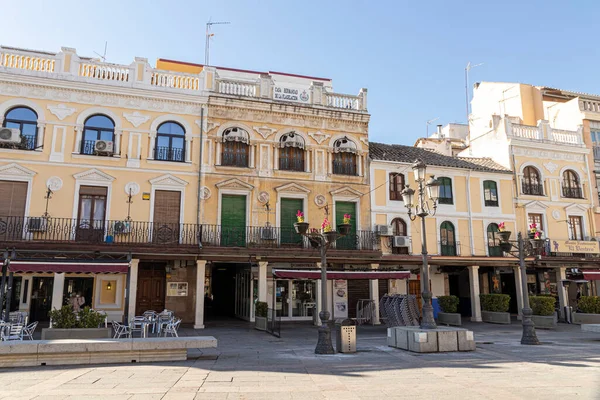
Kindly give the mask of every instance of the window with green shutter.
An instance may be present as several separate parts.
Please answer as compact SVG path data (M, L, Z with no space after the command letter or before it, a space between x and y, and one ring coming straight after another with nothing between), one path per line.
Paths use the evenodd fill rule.
M295 245L293 244L301 245L302 241L302 236L296 233L294 225L297 221L296 215L299 210L304 211L303 199L282 198L280 202L280 221L281 243L288 245Z
M246 237L246 196L240 195L222 195L221 212L221 245L227 247L245 247Z
M487 228L488 246L488 250L489 256L499 257L503 256L503 252L500 247L500 238L498 234L499 230L498 225L494 223L490 223Z
M356 203L352 202L343 202L339 201L335 203L335 214L336 218L335 219L337 225L343 223L344 214L351 214L351 222L350 220L351 227L350 231L348 235L337 240L336 245L336 249L345 249L352 250L357 249L358 245L358 239L356 227Z
M438 204L453 204L452 183L451 179L447 177L439 177L438 180L440 184L439 197Z
M499 207L498 199L497 183L494 181L487 180L483 182L485 206L490 207Z

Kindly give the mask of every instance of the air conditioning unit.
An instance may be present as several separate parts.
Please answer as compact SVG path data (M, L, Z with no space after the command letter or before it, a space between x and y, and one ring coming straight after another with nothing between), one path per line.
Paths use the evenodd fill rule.
M20 143L21 141L21 133L19 129L13 128L0 128L0 142L16 143Z
M407 236L394 236L393 239L393 247L409 247L410 242L410 238Z
M375 228L376 233L381 236L392 236L393 234L393 230L392 226L386 225L376 225Z
M27 224L29 233L30 232L46 232L47 228L47 218L44 218L39 217L35 218L29 218L28 220L28 224Z
M129 234L131 230L131 225L129 221L115 221L113 225L113 233L116 234Z
M262 227L260 230L260 236L261 240L274 240L276 239L276 235L275 230L272 226L265 226L267 227Z
M114 142L112 141L100 140L96 140L94 146L94 151L97 153L113 153L114 146Z

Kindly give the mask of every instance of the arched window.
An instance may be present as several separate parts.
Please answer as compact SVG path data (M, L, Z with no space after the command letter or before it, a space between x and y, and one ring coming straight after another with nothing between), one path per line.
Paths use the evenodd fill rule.
M35 150L37 143L37 136L38 130L37 123L38 115L31 109L27 107L16 107L9 110L4 117L3 127L9 128L18 129L20 133L20 143L5 142L12 147L21 148L19 149Z
M523 194L532 195L540 195L540 196L544 194L543 185L541 180L541 176L539 172L536 168L531 166L524 167L523 173L522 190Z
M290 132L282 136L279 142L280 146L279 155L279 170L296 171L305 171L305 143L302 137L294 132Z
M583 195L578 175L572 170L566 170L563 174L562 191L563 197L570 198L583 198Z
M249 142L249 134L244 129L236 127L226 129L223 133L222 141L221 164L223 166L245 167L249 167L249 153L250 149Z
M185 162L185 129L180 124L170 121L161 124L158 128L157 132L154 159L157 160L181 162Z
M456 256L457 252L455 236L455 229L453 223L446 221L441 224L440 229L441 255L448 256Z
M112 119L104 115L98 114L100 115L94 115L86 119L84 124L83 137L80 150L81 154L94 155L92 154L105 155L112 155L112 150L109 148L104 149L99 146L96 146L96 142L100 140L114 142L115 129L115 125Z
M404 220L400 218L393 219L391 224L393 228L393 232L394 236L408 236L407 230L407 226ZM392 254L409 254L409 247L392 247Z
M403 200L401 193L405 186L405 182L404 175L400 173L389 173L389 194L390 200L401 201Z
M441 204L453 204L452 183L451 179L447 177L439 177L438 180L440 184L439 198L438 203Z
M346 136L335 141L333 147L333 173L340 175L349 175L356 176L358 171L357 166L357 148L355 143Z
M490 207L499 207L497 185L495 181L487 180L483 182L484 194L484 198L485 206Z
M504 254L500 247L500 238L497 232L499 232L499 228L497 224L493 223L488 225L487 230L488 246L488 250L489 256L501 257Z

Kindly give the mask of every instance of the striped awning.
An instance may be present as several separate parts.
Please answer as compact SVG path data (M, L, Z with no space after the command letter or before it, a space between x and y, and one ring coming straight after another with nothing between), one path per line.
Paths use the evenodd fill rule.
M586 270L584 269L580 271L583 273L584 279L589 280L600 280L600 270Z
M126 262L107 262L103 263L99 262L53 262L31 261L11 261L9 265L9 271L17 273L86 273L97 274L120 273L127 273L130 264Z
M327 279L343 279L347 280L364 279L408 279L410 276L410 271L378 271L375 270L371 271L327 271ZM321 278L321 270L276 270L271 271L276 278L287 279L314 279L316 280Z

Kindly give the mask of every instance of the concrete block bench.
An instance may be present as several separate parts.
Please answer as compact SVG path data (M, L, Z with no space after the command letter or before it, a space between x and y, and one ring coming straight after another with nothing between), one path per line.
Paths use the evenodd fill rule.
M217 348L217 339L211 336L192 336L190 337L173 337L118 339L77 339L55 340L11 341L0 342L0 367L16 367L46 365L104 364L113 363L147 362L166 361L182 361L187 359L187 349Z
M581 327L582 332L586 332L599 333L600 335L600 324L582 324Z

